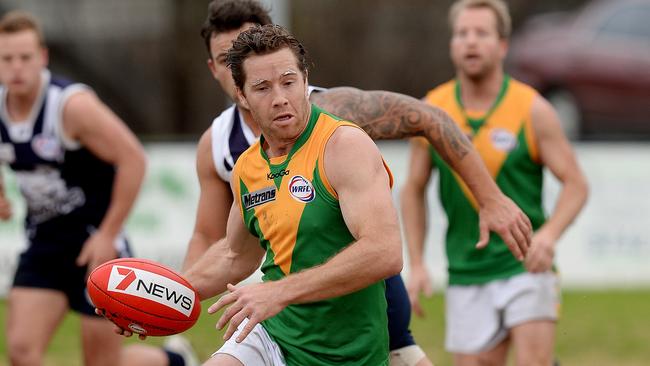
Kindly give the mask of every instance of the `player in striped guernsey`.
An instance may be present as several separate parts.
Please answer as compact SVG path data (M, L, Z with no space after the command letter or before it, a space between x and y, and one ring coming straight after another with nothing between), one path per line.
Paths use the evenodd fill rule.
M556 241L581 210L587 195L587 184L551 105L531 88L505 75L502 63L506 54L510 23L507 6L502 0L461 0L452 5L449 15L452 32L450 47L452 61L456 69L456 78L427 93L426 101L446 110L472 142L485 162L491 175L501 189L517 203L529 217L534 227L531 249L523 262L513 259L500 237L490 236L489 246L478 252L473 245L483 236L476 228L480 218L476 200L462 181L427 141L413 141L409 176L402 193L403 215L411 262L409 289L416 307L418 291L429 291L428 276L422 260L426 217L424 193L433 167L440 173L440 198L449 220L446 238L449 284L446 292L447 312L446 348L454 354L455 365L505 365L510 345L514 347L516 365L552 365L553 359L555 322L559 302L557 278L552 269ZM546 220L542 206L543 167L548 168L562 184L562 190L553 213Z
M86 85L70 82L54 76L47 69L47 54L42 33L35 19L28 14L16 11L5 14L0 21L0 149L0 164L7 164L15 173L20 190L27 205L25 224L28 246L20 256L13 283L9 293L7 316L7 338L9 359L13 365L41 365L47 345L69 308L81 314L81 328L84 362L88 365L118 365L122 339L113 333L111 323L97 316L88 298L85 286L87 273L103 262L129 254L129 249L122 232L123 225L137 195L144 175L145 159L141 145L120 119L109 110ZM180 354L165 353L160 348L142 348L137 352L124 354L130 365L169 365L173 359L180 360L174 365L183 365ZM10 205L0 184L0 219L10 219Z

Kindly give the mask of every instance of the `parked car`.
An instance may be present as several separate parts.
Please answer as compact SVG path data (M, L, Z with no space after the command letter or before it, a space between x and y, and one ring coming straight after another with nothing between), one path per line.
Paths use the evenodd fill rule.
M552 13L531 18L512 39L508 61L508 71L515 77L531 85L548 98L558 111L569 138L613 137L650 138L650 0L612 0L608 1L594 1L575 13Z

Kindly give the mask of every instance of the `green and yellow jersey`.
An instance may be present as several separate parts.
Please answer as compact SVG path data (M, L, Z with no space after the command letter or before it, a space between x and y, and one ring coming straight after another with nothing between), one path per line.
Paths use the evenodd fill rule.
M428 93L425 98L427 102L445 110L471 140L500 189L516 203L530 219L535 230L545 222L545 216L542 206L543 167L540 162L531 117L532 102L538 94L530 87L505 75L502 87L497 99L489 111L480 113L465 110L460 96L460 84L453 80L441 85ZM475 199L463 181L429 145L433 165L440 171L440 199L448 217L449 224L446 235L446 250L449 268L449 285L481 284L497 279L507 278L525 271L523 264L515 259L499 235L491 232L489 245L483 250L474 249L479 237L479 218Z
M325 146L332 133L341 126L356 126L328 114L313 105L308 125L287 156L269 158L262 147L264 143L263 137L240 156L233 171L233 187L245 224L251 233L258 237L266 255L261 268L264 282L278 280L290 274L323 264L354 241L343 219L337 195L326 177L323 164ZM288 365L330 365L335 364L376 366L388 364L388 340L385 289L384 281L380 281L359 291L340 297L312 303L290 305L275 316L263 322L264 327L280 346Z

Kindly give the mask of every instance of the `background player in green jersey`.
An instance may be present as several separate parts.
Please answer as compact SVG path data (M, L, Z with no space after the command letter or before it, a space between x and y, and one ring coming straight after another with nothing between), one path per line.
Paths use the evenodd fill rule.
M452 34L450 47L452 60L456 69L456 79L432 90L425 99L445 109L471 139L500 188L524 210L531 220L535 231L530 250L523 262L513 260L499 237L491 236L489 246L482 250L475 250L473 244L480 235L474 228L478 220L473 197L445 163L427 146L418 141L413 142L409 176L402 193L402 208L410 256L411 274L408 284L412 302L417 309L419 292L430 292L429 280L422 258L426 220L424 192L434 166L440 171L440 196L449 220L446 248L449 268L449 284L446 295L447 309L446 347L454 356L456 365L504 365L510 344L514 346L516 365L551 365L553 358L554 335L559 299L557 279L552 269L556 242L584 205L587 195L587 184L552 107L532 89L504 75L502 65L507 49L507 41L510 31L510 18L505 3L499 0L463 0L455 3L449 12ZM543 166L548 168L563 185L554 211L548 219L544 218L541 199Z

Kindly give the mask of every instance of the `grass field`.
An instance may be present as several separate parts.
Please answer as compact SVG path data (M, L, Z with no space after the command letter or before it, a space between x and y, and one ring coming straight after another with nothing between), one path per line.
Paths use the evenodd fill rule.
M557 354L563 366L577 366L581 365L598 366L610 365L625 366L650 366L650 289L647 290L595 291L572 291L563 293L562 317L558 325L557 338ZM438 366L451 364L451 358L442 350L444 324L442 295L437 295L424 302L429 316L424 319L413 318L412 330L418 341L427 353ZM81 365L80 358L79 341L77 336L78 318L73 315L69 315L59 330L49 348L46 365L53 366L68 366ZM221 342L221 334L214 331L217 316L208 316L206 312L197 325L185 334L194 345L201 359L207 358ZM3 333L0 348L0 365L7 365L6 348ZM0 326L4 329L5 304L3 300L0 304ZM153 344L160 344L162 339L151 339L146 342ZM204 311L209 304L207 301L204 305Z

